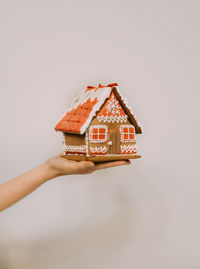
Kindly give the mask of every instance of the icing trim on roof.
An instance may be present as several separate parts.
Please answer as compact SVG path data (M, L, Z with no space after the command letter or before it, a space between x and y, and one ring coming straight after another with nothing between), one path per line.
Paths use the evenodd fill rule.
M109 87L106 87L102 88L98 88L98 90L93 90L93 93L89 95L92 96L89 98L97 98L98 100L98 101L94 106L88 118L81 128L80 130L80 134L86 133L85 132L92 120L95 115L96 117L96 112L100 110L106 99L109 98L111 92L111 88Z
M80 134L84 134L89 126L92 120L101 109L105 102L110 96L111 92L113 91L118 100L125 112L128 116L131 122L134 126L137 133L142 133L141 124L137 121L132 109L125 98L121 94L116 83L105 86L99 85L99 87L88 86L86 90L82 90L78 96L74 100L73 105L65 114L58 123L55 128L58 131L75 133ZM66 115L72 113L77 113L78 120L74 120L72 115ZM85 118L81 118L81 114L78 113L83 109L86 114ZM89 108L85 106L89 101L89 106ZM74 127L70 129L70 125ZM91 105L92 101L94 103ZM93 101L97 100L97 102Z

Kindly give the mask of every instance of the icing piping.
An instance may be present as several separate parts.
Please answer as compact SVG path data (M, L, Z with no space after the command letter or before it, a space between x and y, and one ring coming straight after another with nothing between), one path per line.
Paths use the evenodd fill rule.
M86 137L85 135L86 143L86 156L89 156L88 147L88 132L86 132Z
M137 153L137 150L135 145L121 145L120 147L121 151L121 154L123 154L126 153L124 154L129 153L135 153L133 154Z
M85 123L83 124L80 130L80 134L82 134L85 132L89 125L92 119L96 114L96 111L99 111L105 100L109 97L111 90L111 88L109 87L105 87L103 88L99 88L96 92L95 90L91 90L86 93L84 92L79 101L74 103L74 109L79 103L79 102L83 104L84 103L86 102L88 98L91 98L92 101L95 98L97 98L98 101L94 106L91 111L89 116ZM88 95L87 97L87 93L91 93ZM83 95L85 94L86 96Z
M120 128L121 137L121 141L122 143L127 142L135 142L135 129L133 125L121 125ZM134 132L132 133L130 133L129 128L133 128ZM127 132L124 132L124 128L127 128ZM132 138L134 139L130 138L130 135L133 135L134 138ZM123 137L126 135L128 136L128 138Z
M89 141L93 143L99 143L106 142L107 140L108 126L106 125L93 125L90 127L89 134ZM101 129L101 128L105 130L105 132L101 133L100 134L99 129ZM97 129L98 132L97 133L93 133L93 129ZM104 138L100 138L100 135L104 135L105 136ZM94 139L95 134L97 137Z
M133 116L134 114L134 117L139 127L141 128L141 129L143 133L143 127L140 121L138 121L137 117L135 115L132 105L129 104L126 97L123 96L120 91L118 86L116 87L117 89L117 91L120 96L121 96L122 100L125 105L130 111Z
M102 116L97 116L97 118L99 122L103 121L104 123L106 122L110 123L113 122L111 123L118 122L116 123L122 122L120 123L127 122L127 120L128 116L126 115L120 116L114 115L116 116L109 116L105 115L107 116L100 115Z
M99 154L105 154L107 151L107 147L105 146L101 147L103 146L97 147L98 146L94 147L90 146L90 150L92 154L98 153Z
M133 112L132 108L128 103L126 99L122 96L116 83L112 84L110 84L106 86L99 85L99 89L98 87L89 86L87 91L83 90L79 93L79 94L75 99L73 103L73 105L67 112L71 111L72 109L76 109L80 105L86 103L90 98L90 102L93 102L96 98L98 103L94 104L94 105L87 119L80 128L80 132L79 130L78 133L83 134L87 129L88 128L91 121L96 114L101 108L107 98L109 98L111 91L112 86L115 86L118 93L121 97L124 104L130 111L136 120L137 124L141 127L141 125L136 118L135 114ZM66 113L65 113L61 119L60 122L64 118ZM56 130L60 130L59 128Z
M65 152L71 152L76 153L74 152L79 153L86 153L86 146L84 145L79 146L71 145L65 145L64 148Z
M106 112L107 114L111 113L113 115L117 114L120 115L120 110L121 106L119 105L119 101L117 100L116 99L114 95L112 95L110 99L109 101L108 99L108 105L106 107Z

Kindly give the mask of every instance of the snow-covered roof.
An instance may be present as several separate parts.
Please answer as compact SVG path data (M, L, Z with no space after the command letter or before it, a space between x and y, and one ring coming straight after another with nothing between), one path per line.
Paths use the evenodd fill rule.
M84 134L90 124L92 120L100 110L104 103L109 98L112 91L114 92L125 111L129 117L131 122L135 127L137 133L142 133L141 127L139 123L135 118L131 108L126 99L122 97L119 91L118 86L115 82L106 86L99 85L99 87L94 87L88 86L86 90L82 90L79 94L75 99L71 108L67 110L67 111L60 121L58 123L55 128L56 131L69 132L69 133Z

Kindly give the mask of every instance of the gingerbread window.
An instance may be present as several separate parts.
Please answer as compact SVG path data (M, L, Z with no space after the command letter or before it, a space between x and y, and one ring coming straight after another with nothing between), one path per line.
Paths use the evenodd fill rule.
M90 127L89 134L89 138L90 142L96 143L100 143L108 141L107 140L107 134L108 130L106 125L94 125Z
M121 125L120 128L121 138L121 142L134 142L135 140L135 129L133 125Z

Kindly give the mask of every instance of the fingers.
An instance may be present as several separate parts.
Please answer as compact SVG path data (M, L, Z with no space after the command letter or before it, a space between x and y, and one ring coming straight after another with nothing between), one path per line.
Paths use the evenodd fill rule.
M95 166L94 162L88 161L79 161L81 162L77 162L76 166L77 164L78 173L83 174L88 174L93 172L94 170L95 172Z
M97 170L101 169L114 167L124 165L128 165L130 164L130 160L122 160L120 161L114 161L110 162L98 163L95 164L95 170Z
M63 161L61 166L63 171L64 168L64 172L62 172L62 175L69 174L89 174L97 170L114 167L124 165L130 164L130 161L128 160L123 160L107 162L95 163L91 161L79 161L81 162L65 159L64 163ZM63 157L62 160L64 159Z
M123 165L129 165L130 163L130 161L128 160L119 160L121 161L116 161L100 163L95 163L91 161L84 161L76 162L76 173L83 174L89 174L97 170L108 168L115 167Z

